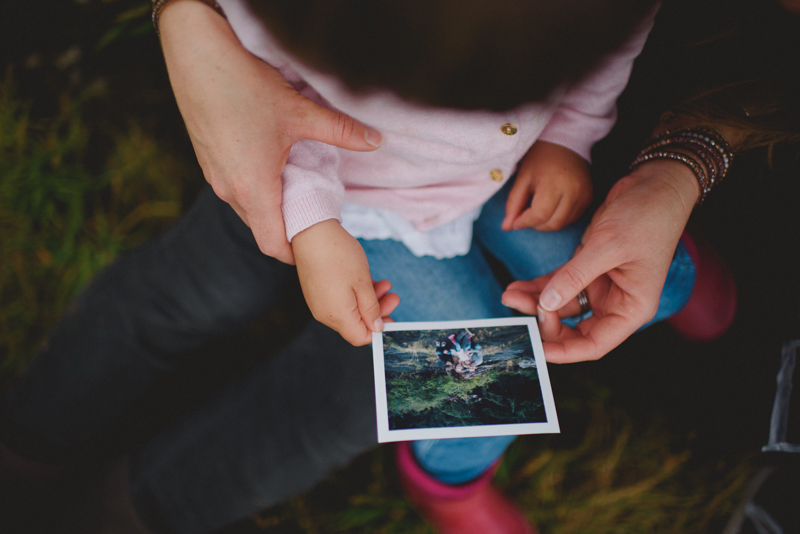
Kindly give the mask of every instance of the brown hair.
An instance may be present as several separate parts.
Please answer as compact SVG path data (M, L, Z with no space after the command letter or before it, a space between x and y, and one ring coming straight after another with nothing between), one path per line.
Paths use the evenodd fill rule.
M787 13L775 2L750 1L732 4L722 0L707 2L705 7L719 19L720 25L712 35L692 40L691 31L684 37L689 38L678 52L681 64L685 67L684 76L695 82L670 112L676 116L689 117L700 123L729 126L747 132L747 137L738 147L739 151L782 143L800 143L800 18ZM696 13L697 7L693 2L686 2L685 10ZM685 26L685 17L672 22L672 28L677 29L679 24ZM697 18L704 21L715 19L697 14Z
M248 0L252 8L288 50L310 66L336 75L355 91L386 88L408 99L430 104L461 108L509 109L525 102L543 99L559 83L576 79L587 72L598 59L621 45L653 2L646 0Z

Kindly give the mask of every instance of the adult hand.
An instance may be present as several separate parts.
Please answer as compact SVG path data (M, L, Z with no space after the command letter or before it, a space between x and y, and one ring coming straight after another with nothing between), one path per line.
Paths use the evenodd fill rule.
M164 7L159 17L159 29L168 72L177 102L205 177L219 197L230 205L251 229L261 251L286 263L294 263L292 249L287 242L281 209L282 187L281 174L292 144L303 139L312 139L351 150L370 151L380 147L381 135L348 116L322 107L302 96L275 70L244 49L225 19L204 4L195 0L173 0Z
M641 165L630 175L620 180L612 189L584 234L581 246L571 260L553 273L530 281L519 281L511 284L503 296L503 303L527 314L538 314L546 358L549 362L562 363L600 359L655 315L660 296L675 249L700 193L698 182L689 169L677 162L658 160ZM576 315L581 312L575 296L585 288L593 314L572 329L561 324L560 318Z

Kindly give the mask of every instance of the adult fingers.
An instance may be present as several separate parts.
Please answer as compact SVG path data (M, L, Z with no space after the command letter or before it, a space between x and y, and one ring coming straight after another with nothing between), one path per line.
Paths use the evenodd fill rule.
M306 99L291 122L289 132L293 143L302 139L310 139L354 151L373 151L380 147L382 142L382 136L378 131L359 122L347 115L321 106L310 100Z
M508 285L501 298L502 303L506 306L514 309L528 315L536 315L538 311L539 300L542 292L554 273L552 273L530 280L525 280L515 281ZM558 310L558 315L562 318L574 316L580 313L580 307L575 298L562 308Z
M530 280L521 280L515 281L508 285L505 291L501 297L501 302L506 306L517 310L526 315L537 315L538 301L542 291L552 276L552 273Z
M565 328L562 324L556 312L547 311L538 306L537 313L537 317L541 338L546 341L557 340L560 338L562 329Z
M258 181L258 191L252 191L246 196L248 204L234 208L243 220L250 228L257 243L262 253L285 263L295 264L292 248L287 239L281 206L281 180Z
M553 273L552 277L542 291L539 304L542 308L548 311L556 311L573 299L594 280L601 275L607 273L620 265L613 248L606 247L603 243L587 242L583 247L579 249L571 260Z
M292 248L286 237L286 232L282 216L280 211L276 212L265 212L253 217L248 218L249 224L261 252L266 255L287 264L294 265L295 261Z
M555 337L551 337L543 343L546 360L552 363L570 363L600 359L632 334L637 328L628 319L619 315L605 315L601 318L592 317L581 322L577 330L561 325L559 330ZM545 325L550 321L546 320Z

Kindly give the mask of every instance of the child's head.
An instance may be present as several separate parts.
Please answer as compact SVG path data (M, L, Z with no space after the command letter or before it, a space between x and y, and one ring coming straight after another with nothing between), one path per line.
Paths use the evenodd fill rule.
M287 48L310 66L336 74L354 90L387 88L406 98L434 105L464 108L510 109L524 102L542 100L557 84L580 77L602 56L620 45L651 4L651 0L248 0L256 14L262 18Z

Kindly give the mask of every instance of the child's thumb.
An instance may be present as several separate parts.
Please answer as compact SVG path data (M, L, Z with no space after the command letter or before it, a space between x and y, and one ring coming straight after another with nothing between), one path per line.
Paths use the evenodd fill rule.
M356 296L358 308L362 318L368 330L375 332L382 332L384 324L381 314L380 304L371 283L356 289Z

